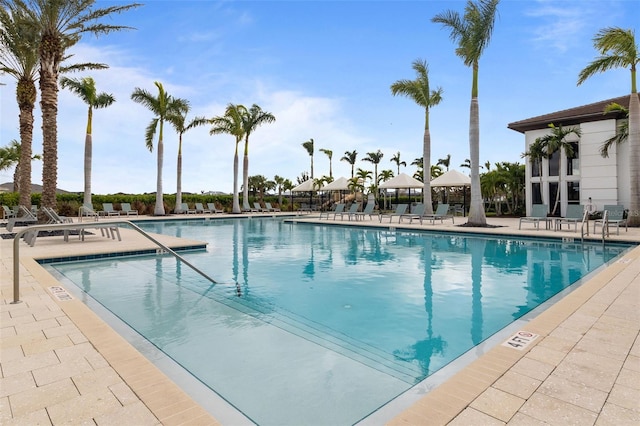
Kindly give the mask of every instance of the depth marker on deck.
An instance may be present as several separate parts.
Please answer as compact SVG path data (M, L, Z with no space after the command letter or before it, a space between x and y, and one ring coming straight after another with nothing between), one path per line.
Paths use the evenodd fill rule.
M68 301L73 300L73 298L63 287L57 286L52 286L48 288L50 289L49 290L54 297L60 301Z
M506 341L501 345L508 347L518 350L522 351L532 343L540 335L525 331L519 331L512 336Z

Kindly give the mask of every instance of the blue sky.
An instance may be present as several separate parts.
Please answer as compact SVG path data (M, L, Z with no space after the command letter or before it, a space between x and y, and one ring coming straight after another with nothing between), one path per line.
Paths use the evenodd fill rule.
M310 167L310 158L301 144L311 138L315 139L314 176L329 175L329 160L318 148L333 150L333 177L350 176L350 164L340 160L345 151L357 150L359 159L379 149L385 154L378 169L397 169L390 159L397 151L408 164L421 155L425 111L408 98L391 96L389 87L395 80L416 78L410 64L418 58L428 61L431 86L443 88L443 102L431 110L432 163L450 154L455 169L469 156L468 131L471 72L456 55L447 30L431 22L433 16L449 8L463 12L464 1L148 1L140 8L115 17L109 22L137 28L96 38L88 35L71 50L75 60L107 63L110 69L71 76L92 75L99 90L114 94L116 104L94 112L93 193L155 192L156 155L145 148L144 131L152 116L145 108L129 100L135 86L155 92L154 81L160 81L171 95L190 100L192 117L222 115L227 103L256 104L276 116L277 122L260 127L250 138L250 175L261 174L272 180L275 174L294 180ZM506 128L509 122L627 94L630 90L629 70L619 70L596 76L577 88L577 73L596 56L591 39L603 26L636 27L639 8L636 0L502 0L491 42L481 60L479 87L481 139L480 162L522 162L524 136ZM225 135L210 136L208 125L185 133L183 144L183 191L232 191L233 138ZM67 90L59 90L59 136L58 187L72 191L83 191L83 158L86 106ZM14 80L1 76L1 146L19 138ZM177 134L166 128L163 177L165 194L176 192ZM34 152L41 152L40 110L35 108ZM37 160L33 166L33 183L41 183L42 166ZM12 171L1 171L0 182L12 181ZM372 163L358 161L356 167L373 170ZM97 1L100 7L126 2ZM413 175L416 166L408 166L400 170Z

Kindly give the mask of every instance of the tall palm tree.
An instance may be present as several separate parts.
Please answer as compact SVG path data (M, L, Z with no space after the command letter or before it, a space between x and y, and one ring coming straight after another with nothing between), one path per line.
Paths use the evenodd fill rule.
M549 126L551 133L536 139L536 142L539 143L546 154L546 158L550 158L555 152L563 151L567 157L573 156L573 146L566 140L570 135L581 136L581 132L579 128L573 127L564 128L563 126L556 126L551 122ZM558 188L552 212L551 212L554 216L558 208L562 189L562 173L558 173Z
M311 166L310 171L310 178L313 179L314 177L314 164L313 160L314 150L314 141L312 137L309 141L304 142L301 144L304 149L305 147L305 149L310 157Z
M177 162L177 175L176 208L182 205L182 148L183 134L188 131L196 127L207 124L211 121L203 117L199 116L194 118L187 123L187 119L186 117L190 109L189 103L185 100L180 100L185 104L186 108L185 110L178 113L169 115L168 120L178 134L179 140Z
M139 6L140 4L121 5L102 8L93 8L97 0L0 0L1 4L6 7L16 7L27 15L33 29L41 36L38 50L39 62L39 82L41 97L40 103L42 114L43 144L43 187L41 204L46 207L55 207L56 201L57 171L57 131L58 85L61 64L66 57L67 50L74 45L86 34L100 35L130 28L101 22L101 18L106 18ZM107 66L96 64L88 64L87 68L103 68Z
M617 68L629 68L631 72L631 91L629 103L628 137L629 145L630 199L629 214L627 220L628 226L640 226L640 100L637 93L636 78L637 65L640 61L640 51L636 43L634 30L630 29L626 30L618 27L608 27L600 30L593 39L594 47L601 55L585 67L579 74L578 85L582 84L585 80L596 74Z
M135 88L131 96L133 101L142 105L149 109L155 116L146 128L145 137L146 145L150 152L153 152L153 140L157 130L158 133L157 152L157 176L156 201L154 211L154 215L165 215L163 198L162 177L164 145L163 144L164 123L177 114L186 113L188 106L184 100L174 98L167 93L161 83L156 81L154 83L158 90L158 95L154 97L151 93L144 89L139 88Z
M0 8L0 59L0 72L9 74L17 80L16 95L19 111L20 147L20 157L16 169L18 176L14 180L14 191L19 191L19 204L27 208L31 207L31 167L33 128L34 119L33 114L37 94L36 85L36 79L38 71L38 53L39 33L29 26L24 14L13 5L9 7Z
M82 101L88 105L88 110L85 140L84 155L84 191L83 204L92 205L91 196L92 157L92 125L93 109L105 108L111 105L115 102L114 95L103 92L98 94L94 79L90 77L86 77L79 79L74 79L63 77L60 82L62 88L67 88L73 93L77 95Z
M345 155L339 160L348 162L351 166L351 178L354 178L354 167L356 162L357 156L357 152L358 151L355 150L351 151L345 151Z
M333 151L328 149L320 148L319 151L324 153L329 159L329 177L333 178L332 171L332 159Z
M423 142L423 170L426 170L431 165L431 139L429 127L429 112L430 108L439 104L442 100L442 94L443 90L439 87L435 90L430 89L428 73L428 67L426 61L420 60L415 60L412 65L417 75L416 80L399 80L392 84L391 89L393 95L401 95L409 97L420 106L424 108L425 116ZM433 214L430 184L430 179L424 179L423 196L427 214Z
M399 150L390 160L391 162L395 162L397 166L397 172L398 176L400 173L400 167L401 165L405 167L407 166L407 165L406 161L401 161L400 152Z
M279 206L282 206L283 201L282 192L284 189L285 182L287 179L278 175L275 175L273 181L275 182L277 191L278 191L278 202Z
M438 159L437 164L439 165L443 165L446 169L447 172L449 169L450 164L451 160L451 154L447 154L446 158Z
M475 3L468 0L462 18L458 12L449 10L435 16L431 21L441 24L450 30L450 38L458 44L455 52L457 56L461 57L466 66L472 67L472 84L470 114L469 137L471 168L471 199L467 225L474 226L486 226L486 221L480 185L479 170L479 117L478 94L478 78L479 60L489 43L493 29L499 0L479 0Z
M243 202L248 202L248 176L249 160L248 156L249 138L255 129L263 124L275 122L276 119L274 115L261 109L257 104L253 104L246 112L243 116L243 124L245 143L244 147L243 170Z
M212 128L210 130L210 135L221 134L228 134L235 137L235 145L233 169L233 194L232 213L239 214L241 210L239 203L238 178L239 161L238 154L238 147L244 136L243 117L248 113L245 106L241 105L228 104L224 116L218 116L211 119Z

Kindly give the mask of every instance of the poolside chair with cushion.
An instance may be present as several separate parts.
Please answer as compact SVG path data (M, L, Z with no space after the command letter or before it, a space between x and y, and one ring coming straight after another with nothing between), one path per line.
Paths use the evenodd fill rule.
M406 204L398 204L395 211L391 213L382 214L382 212L379 216L379 221L382 222L383 217L389 217L389 223L391 223L394 216L395 217L399 217L398 221L400 222L400 217L405 214L408 207L408 205Z
M136 210L132 209L130 203L123 203L125 202L121 203L121 211L122 213L127 215L128 216L133 215L137 216L138 214L138 210Z
M373 202L369 202L366 206L364 210L361 212L357 212L349 215L349 219L350 221L352 217L356 220L364 220L365 216L369 215L368 216L371 221L373 215L373 211L375 207L375 203Z
M100 214L107 216L118 216L120 215L120 211L114 210L113 205L112 203L103 203L103 210L98 212Z
M91 205L87 204L83 204L79 209L78 216L80 223L84 217L92 218L93 220L98 221L99 219L99 214L95 211Z
M225 210L216 208L216 207L215 203L207 203L207 206L210 211L215 214L216 213L224 213L224 211Z
M571 204L567 206L565 217L555 219L555 230L562 230L562 225L567 223L569 231L571 224L574 224L574 232L577 232L577 226L578 222L581 222L585 211L584 206L580 204Z
M420 222L421 225L426 208L426 206L422 203L421 203L416 204L416 205L411 213L406 213L400 216L399 221L400 224L404 219L409 219L411 224L414 219L421 221Z
M342 213L344 211L345 205L344 203L337 203L332 210L325 211L321 211L320 214L319 219L322 219L323 215L329 220L329 216L333 214L335 220L335 215L338 214Z
M281 212L281 210L280 208L276 208L272 207L271 203L269 202L265 202L265 208L270 212Z
M607 213L607 234L609 231L609 227L615 223L616 228L616 232L619 236L619 226L623 223L625 227L625 231L629 232L628 231L627 222L624 218L624 207L617 205L605 205L604 209ZM594 234L596 233L596 229L598 224L604 228L604 218L595 220L594 225Z
M202 203L196 202L195 205L195 209L196 213L204 214L205 213L212 213L212 211L210 209L204 208Z
M548 206L545 204L532 204L531 215L526 217L521 217L519 221L519 231L521 228L522 222L529 222L534 224L537 230L539 230L539 225L541 221L545 222L545 229L548 229L552 219L547 217L548 210Z

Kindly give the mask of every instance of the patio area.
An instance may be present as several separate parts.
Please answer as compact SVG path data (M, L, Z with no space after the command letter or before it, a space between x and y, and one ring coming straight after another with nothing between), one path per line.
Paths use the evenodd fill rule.
M121 228L122 242L102 237L98 231L83 241L71 237L67 244L59 237L39 238L34 248L20 243L20 303L13 305L13 240L0 240L0 350L0 423L4 425L60 424L219 425L216 415L203 408L84 304L72 295L34 260L38 258L152 249L153 245L132 230ZM522 330L539 336L520 350L499 344L483 348L481 356L408 407L397 405L397 416L387 424L400 425L484 424L535 425L551 424L610 425L640 425L640 250L638 246L621 258L609 265L528 323ZM349 221L319 219L317 214L305 214L288 220L390 228L439 230L446 232L478 232L483 234L537 236L580 240L580 232L536 229L528 223L518 230L518 218L488 218L494 228L463 228L455 226L467 220L461 218L440 224L379 223L378 219ZM640 229L630 228L608 238L612 241L640 242ZM160 241L172 248L197 245L199 242L157 235ZM362 424L380 424L385 422L373 415ZM598 242L600 235L589 235ZM201 215L188 215L190 220Z

